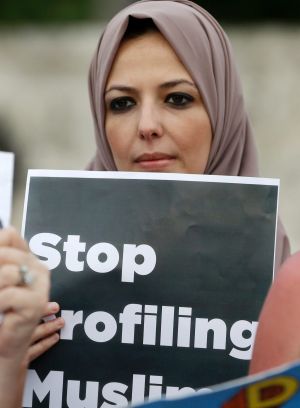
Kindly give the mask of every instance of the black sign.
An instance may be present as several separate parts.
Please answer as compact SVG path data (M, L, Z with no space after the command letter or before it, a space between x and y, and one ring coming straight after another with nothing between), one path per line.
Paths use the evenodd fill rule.
M105 407L126 405L130 401L138 404L147 397L158 398L163 394L176 395L242 376L246 374L260 309L272 279L278 186L274 181L264 185L260 179L244 179L245 184L238 183L238 178L227 178L173 175L164 180L161 175L153 175L153 179L119 173L69 173L32 172L28 186L25 233L32 251L52 269L52 288L51 299L60 303L66 326L61 332L61 340L55 347L32 364L28 375L24 398L24 407Z

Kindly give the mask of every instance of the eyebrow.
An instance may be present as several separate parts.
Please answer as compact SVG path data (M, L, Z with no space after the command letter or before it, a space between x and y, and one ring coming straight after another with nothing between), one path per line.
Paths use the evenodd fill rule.
M174 87L181 84L187 84L197 89L196 85L192 82L188 80L184 79L175 79L177 80L172 80L164 83L159 86L161 88L169 88Z
M177 80L173 80L165 82L159 85L159 88L164 89L172 88L178 85L182 84L186 84L191 86L196 89L197 89L196 85L192 82L188 80L184 79L175 79ZM110 92L114 90L126 92L133 92L137 90L133 87L123 85L119 85L117 84L112 86L105 91L105 95Z

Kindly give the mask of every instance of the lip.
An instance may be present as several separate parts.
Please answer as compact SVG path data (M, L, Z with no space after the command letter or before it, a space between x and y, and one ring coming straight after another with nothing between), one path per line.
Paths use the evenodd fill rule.
M161 169L170 165L175 159L175 157L171 155L159 152L156 152L152 153L145 153L137 157L134 161L137 164L143 169L146 170L154 170Z

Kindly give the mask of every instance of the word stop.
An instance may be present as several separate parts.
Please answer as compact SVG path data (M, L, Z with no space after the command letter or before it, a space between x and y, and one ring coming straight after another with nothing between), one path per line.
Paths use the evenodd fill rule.
M80 272L84 271L85 263L94 271L98 273L107 273L112 271L118 266L120 259L120 255L118 249L112 244L105 242L96 243L87 250L87 246L85 242L80 242L80 235L68 235L66 240L63 244L63 250L65 253L65 265L68 270L72 272ZM154 250L151 246L144 244L139 245L131 244L123 244L121 282L134 282L135 274L140 275L148 275L154 270L156 263L156 254ZM50 233L40 233L35 235L30 239L29 244L31 251L45 263L49 270L57 268L61 263L62 255L56 247L62 241L62 237L56 234Z

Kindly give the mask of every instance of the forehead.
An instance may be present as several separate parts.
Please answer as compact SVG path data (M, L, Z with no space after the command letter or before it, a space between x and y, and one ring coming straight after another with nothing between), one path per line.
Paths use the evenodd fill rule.
M122 80L135 80L138 74L145 78L173 77L179 75L184 78L191 80L191 78L185 67L180 60L173 49L164 37L158 32L150 32L133 39L126 40L122 42L115 57L108 79L107 84L109 84L113 81Z

